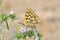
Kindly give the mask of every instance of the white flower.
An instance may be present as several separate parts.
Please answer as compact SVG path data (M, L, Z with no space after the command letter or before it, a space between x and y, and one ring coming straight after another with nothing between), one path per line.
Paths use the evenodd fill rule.
M9 14L13 14L14 13L12 9L11 9L9 13Z
M23 26L19 28L21 29L19 31L22 33L26 32L26 28L27 27Z
M8 14L9 15L14 13L12 7Z

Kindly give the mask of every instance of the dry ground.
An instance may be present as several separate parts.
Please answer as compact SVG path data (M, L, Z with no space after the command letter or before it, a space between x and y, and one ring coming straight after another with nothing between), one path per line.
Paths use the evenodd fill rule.
M14 12L20 19L17 21L20 21L18 22L23 21L25 9L28 8L32 8L40 18L42 22L41 24L35 25L37 26L37 30L43 34L43 36L41 40L60 40L60 0L2 0L2 4L0 8L0 12L3 12L8 13L10 9L11 8L12 8ZM4 35L4 39L2 40L10 40L8 38L8 34L7 36L8 32L4 29L5 32L3 33Z

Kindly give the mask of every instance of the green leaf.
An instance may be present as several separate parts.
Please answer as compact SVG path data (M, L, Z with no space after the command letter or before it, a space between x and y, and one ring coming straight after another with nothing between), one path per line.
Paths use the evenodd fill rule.
M37 32L37 35L40 37L44 36L40 33L38 32Z
M34 35L34 32L32 31L28 31L27 34L30 38L31 37Z
M25 33L27 32L23 33L23 38L24 38L28 35Z
M20 34L16 34L16 36L19 40L21 37L21 35Z
M41 40L41 39L43 35L40 33L36 31L39 38L39 40Z
M8 18L9 17L5 14L1 13L0 16L1 21L6 21Z
M23 37L23 35L21 34L16 34L16 38L19 39Z
M9 16L12 20L16 19L16 15L14 14L10 14Z
M2 19L0 17L0 25L2 23Z
M1 23L5 21L6 23L7 29L9 29L8 22L7 21L8 17L7 14L5 14L1 13L0 16L0 21Z

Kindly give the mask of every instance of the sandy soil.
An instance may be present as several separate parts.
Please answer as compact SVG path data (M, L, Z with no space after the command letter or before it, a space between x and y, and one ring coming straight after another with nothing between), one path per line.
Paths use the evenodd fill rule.
M27 8L32 8L35 12L40 18L42 22L41 24L35 25L37 26L37 30L43 34L43 36L41 40L60 40L60 0L2 0L2 4L0 8L0 12L3 12L8 13L11 8L12 8L14 12L20 19L16 21L20 21L18 22L22 21L23 22L25 10ZM4 39L2 40L9 40L8 37L8 32L4 29L5 32L3 33ZM16 31L15 28L14 30Z

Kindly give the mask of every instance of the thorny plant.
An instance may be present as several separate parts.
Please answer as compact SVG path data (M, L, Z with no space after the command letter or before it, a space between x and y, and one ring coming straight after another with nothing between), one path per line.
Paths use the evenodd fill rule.
M26 37L29 37L30 38L34 36L34 39L37 40L41 40L41 38L43 35L34 29L32 30L28 30L25 32L21 33L21 32L16 34L16 38L19 40L22 38L26 40Z
M9 29L8 21L7 21L10 17L13 21L16 17L16 16L17 15L13 14L8 15L4 13L0 13L0 21L1 23L6 22L7 29Z
M27 16L25 16L24 26L26 27L27 26L28 27L28 26L31 26L31 29L34 26L35 27L34 25L40 22L39 20L39 17L32 10L28 9L27 13L25 15L27 15ZM29 37L31 38L32 36L34 36L35 40L40 40L42 36L43 35L36 31L36 29L34 28L31 30L22 33L17 33L15 36L19 40L22 38L26 40L27 35ZM6 22L6 25L8 30L9 29L8 21L7 20L10 18L11 18L12 20L15 20L16 19L16 15L15 14L9 14L8 16L7 14L4 13L0 13L0 21L1 23ZM32 16L33 17L28 19L28 17L27 17L28 15L27 14L29 14L30 16L29 17L31 17ZM31 15L30 15L30 12L31 12ZM28 22L28 23L25 23ZM27 19L26 18L27 17ZM27 20L28 19L28 21ZM29 20L29 19L31 19ZM31 20L33 20L31 21ZM38 21L37 21L38 20Z

